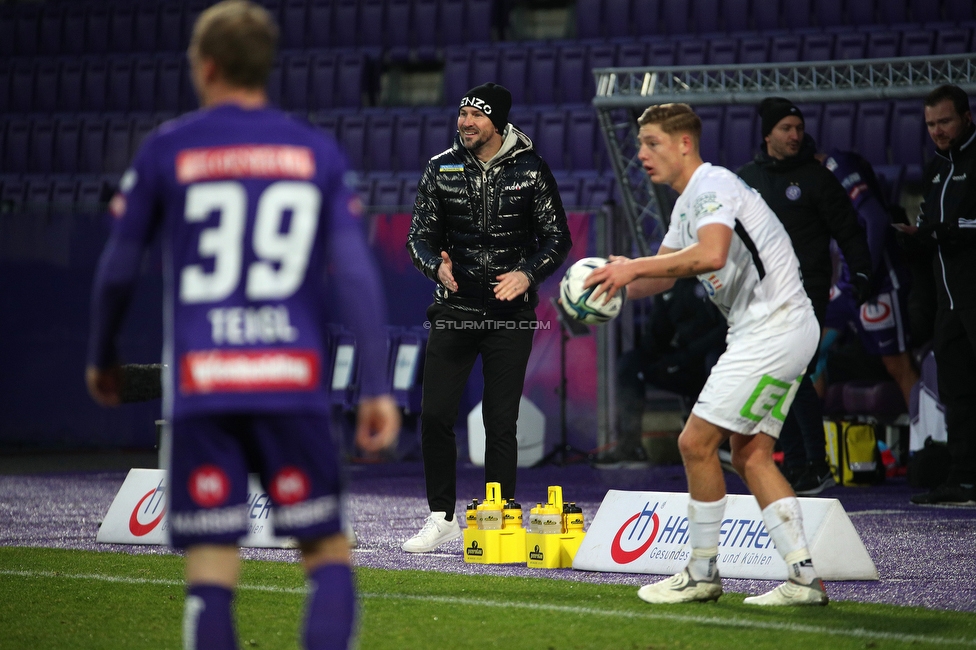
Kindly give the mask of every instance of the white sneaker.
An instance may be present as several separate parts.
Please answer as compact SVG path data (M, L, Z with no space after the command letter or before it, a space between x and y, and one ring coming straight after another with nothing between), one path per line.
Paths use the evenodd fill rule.
M415 535L402 544L402 550L407 552L416 553L429 552L434 550L443 543L462 537L462 533L456 515L450 522L446 521L446 512L432 512L427 518L421 530Z
M722 594L721 579L716 571L713 581L697 581L692 578L686 567L682 572L659 582L641 587L638 591L638 597L649 603L656 604L665 604L704 601L716 601Z
M747 604L765 606L776 606L827 605L829 600L821 579L817 578L809 585L805 585L789 580L764 594L745 598L743 602Z

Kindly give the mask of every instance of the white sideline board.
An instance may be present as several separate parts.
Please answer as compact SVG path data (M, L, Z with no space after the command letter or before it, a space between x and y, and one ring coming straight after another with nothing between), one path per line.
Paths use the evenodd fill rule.
M680 572L688 562L691 550L688 541L688 493L644 492L609 490L593 519L573 562L573 569L593 571L639 573L669 575ZM877 580L880 575L842 505L837 499L817 498L799 498L807 540L815 568L824 580ZM729 495L721 529L718 562L720 576L731 578L786 580L787 568L766 530L758 504L753 496Z
M130 470L101 524L96 537L96 543L132 544L137 545L169 545L168 523L167 519L166 470L135 468ZM239 541L241 546L260 548L294 548L294 541L290 538L275 537L270 515L272 506L269 495L262 489L256 475L250 475L249 479L248 504L249 533Z

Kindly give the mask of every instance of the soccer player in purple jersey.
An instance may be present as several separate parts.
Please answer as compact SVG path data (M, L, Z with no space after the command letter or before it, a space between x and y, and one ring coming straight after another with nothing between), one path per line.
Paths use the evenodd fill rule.
M142 253L155 232L161 231L164 250L164 412L174 441L168 465L169 519L172 545L186 549L187 593L183 625L184 648L236 648L231 604L239 573L238 541L247 531L247 472L257 472L273 501L275 533L297 538L310 587L302 639L307 648L347 648L353 634L355 603L348 542L342 531L340 458L329 432L327 395L323 378L329 367L326 322L341 319L357 336L361 378L356 444L368 451L381 450L396 441L400 416L386 385L386 316L378 275L359 223L361 204L345 182L345 160L333 139L267 105L265 87L275 54L277 29L267 11L250 1L226 0L204 11L195 26L188 54L202 109L165 125L146 138L110 207L115 223L95 277L87 382L93 398L106 406L119 403L118 360L114 341L138 275Z

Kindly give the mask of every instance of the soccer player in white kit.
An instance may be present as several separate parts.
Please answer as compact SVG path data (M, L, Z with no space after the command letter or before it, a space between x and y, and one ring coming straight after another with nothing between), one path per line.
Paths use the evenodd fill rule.
M653 604L717 600L723 592L716 562L726 499L726 488L717 449L729 438L733 465L757 499L767 531L787 565L790 579L766 594L746 598L744 603L759 605L825 605L829 600L808 551L798 499L772 460L773 448L803 373L820 337L813 309L801 283L798 262L785 229L760 196L729 170L703 162L698 151L702 122L687 104L665 104L648 107L639 120L640 159L652 182L668 184L681 194L672 211L671 224L656 256L634 259L611 257L612 263L593 271L584 286L599 285L594 293L612 296L624 285L633 299L669 290L677 277L696 276L728 320L727 349L715 365L678 440L689 485L689 536L693 554L682 573L639 589L638 597Z

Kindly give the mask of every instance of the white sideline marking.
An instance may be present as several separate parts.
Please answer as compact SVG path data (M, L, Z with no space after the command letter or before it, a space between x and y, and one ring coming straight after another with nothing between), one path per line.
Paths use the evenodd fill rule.
M394 594L360 593L362 599L398 600L482 607L515 608L568 614L644 620L659 620L682 623L690 623L747 629L770 630L875 640L884 640L908 643L929 643L941 645L956 645L976 647L976 639L954 638L875 631L861 628L841 629L809 625L743 619L734 617L728 618L634 611L622 611L548 604L511 602L440 596L428 596L412 594ZM184 587L184 580L157 579L91 574L65 574L60 572L0 570L0 575L34 578L54 578L84 580L128 584L146 584ZM264 585L241 584L239 590L302 595L308 594L306 588L293 588Z

